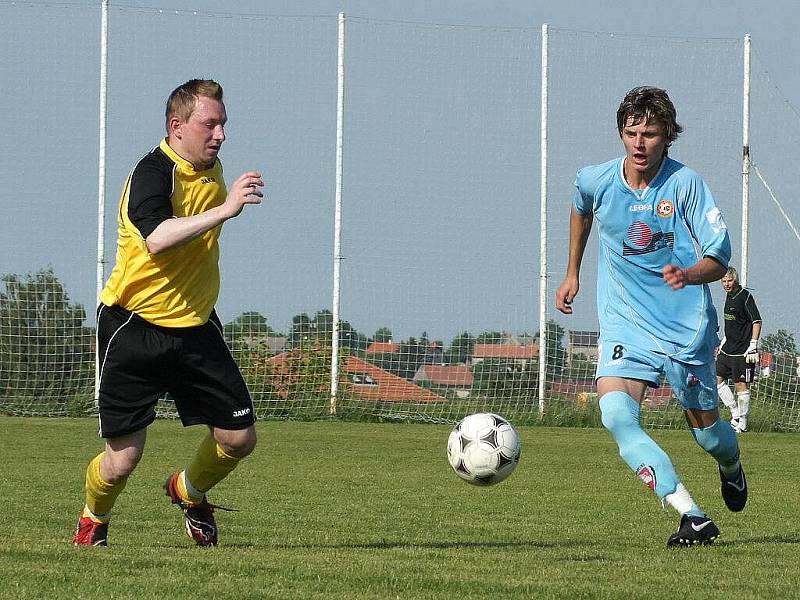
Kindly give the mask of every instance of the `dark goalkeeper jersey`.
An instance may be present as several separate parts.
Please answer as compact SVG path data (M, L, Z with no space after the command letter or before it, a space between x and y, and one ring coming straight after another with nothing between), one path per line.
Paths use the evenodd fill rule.
M747 289L740 287L737 291L727 294L724 309L724 327L725 341L721 349L723 353L730 355L743 355L748 348L752 335L752 324L761 321L761 317L752 294Z

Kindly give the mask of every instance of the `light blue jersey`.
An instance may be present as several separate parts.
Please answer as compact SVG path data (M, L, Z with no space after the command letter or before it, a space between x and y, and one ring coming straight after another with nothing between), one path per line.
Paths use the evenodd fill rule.
M699 175L682 164L667 157L649 187L643 190L633 190L626 182L622 172L624 157L599 165L589 166L577 172L574 204L579 215L593 212L600 243L597 300L602 343L621 343L648 353L652 352L682 363L697 365L713 362L713 352L719 343L717 317L708 285L691 285L674 292L662 279L662 268L671 263L685 269L695 264L703 257L710 257L727 267L731 253L731 245L726 225L707 185Z

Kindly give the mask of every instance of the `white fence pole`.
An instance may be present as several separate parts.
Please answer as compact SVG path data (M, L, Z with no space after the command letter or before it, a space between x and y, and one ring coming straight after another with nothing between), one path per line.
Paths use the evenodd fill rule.
M548 147L547 132L548 102L548 46L549 34L548 23L541 26L541 106L540 129L540 268L539 293L539 322L540 326L539 349L539 411L540 415L544 414L545 404L545 385L547 354L547 250L547 151Z
M751 36L747 33L744 37L743 110L743 145L742 168L742 224L740 280L742 286L746 286L748 273L749 251L749 185L751 161L750 152L749 126L750 122L750 74Z
M105 275L104 271L105 257L104 247L105 241L105 191L106 169L106 144L107 136L106 132L107 116L107 69L108 47L108 10L109 0L101 0L100 71L99 122L98 188L98 206L96 276L96 294L98 302L103 287ZM99 369L95 369L95 406L99 397Z
M338 49L337 72L336 152L334 238L333 289L332 296L332 337L330 395L330 413L335 414L337 408L339 344L340 286L341 248L341 217L342 195L343 165L343 124L344 102L344 62L345 40L345 14L341 11L338 16Z

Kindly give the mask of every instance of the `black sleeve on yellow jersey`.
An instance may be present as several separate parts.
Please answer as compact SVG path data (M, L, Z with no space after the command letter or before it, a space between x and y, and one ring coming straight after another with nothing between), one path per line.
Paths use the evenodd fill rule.
M174 188L173 178L174 164L160 149L156 148L139 162L132 172L129 189L128 206L128 216L130 220L139 231L143 239L147 238L161 222L174 217L171 199Z

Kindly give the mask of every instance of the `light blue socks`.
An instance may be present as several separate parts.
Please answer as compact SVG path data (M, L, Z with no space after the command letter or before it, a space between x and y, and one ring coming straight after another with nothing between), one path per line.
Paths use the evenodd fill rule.
M605 393L600 402L603 425L609 430L618 445L620 456L639 477L647 485L661 498L675 492L680 482L672 462L664 451L645 433L640 424L640 405L629 395L620 391Z
M729 422L719 419L712 426L700 429L692 428L692 433L697 443L719 463L721 469L726 476L733 476L738 473L739 465L739 450L738 441L734 430Z

